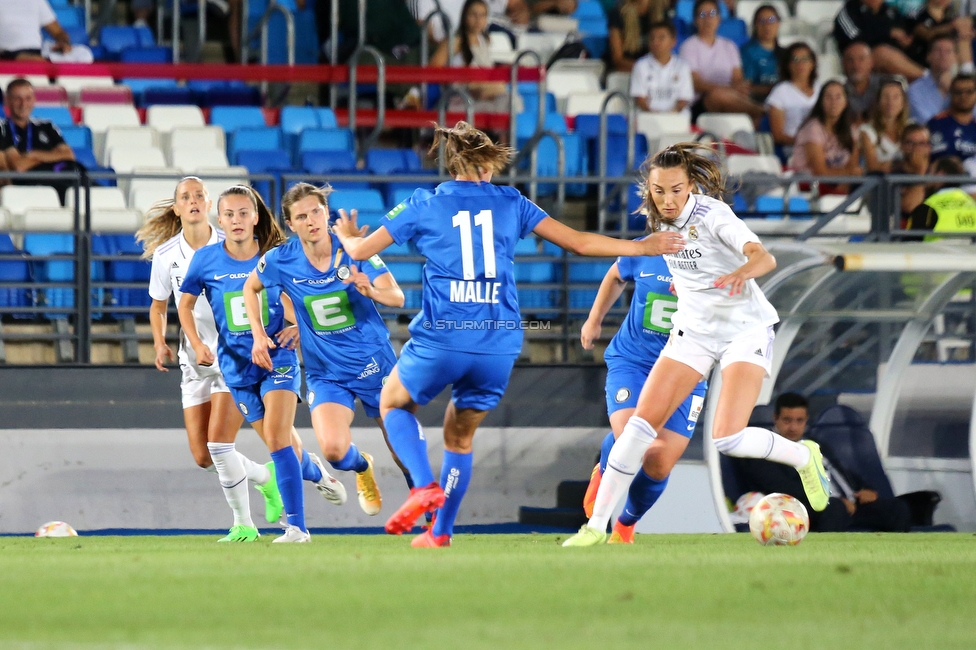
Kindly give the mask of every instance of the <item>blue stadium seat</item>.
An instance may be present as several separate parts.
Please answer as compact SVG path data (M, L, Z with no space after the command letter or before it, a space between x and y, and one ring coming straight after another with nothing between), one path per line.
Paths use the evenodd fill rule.
M405 181L403 182L394 182L386 184L382 190L385 194L388 208L391 209L403 201L412 196L417 189L423 189L433 191L436 187L436 183L429 182Z
M536 115L538 111L538 87L536 83L532 82L520 82L518 85L518 91L523 101L523 105L522 112ZM556 97L552 92L546 92L545 113L558 113Z
M107 263L106 278L109 282L135 282L147 284L147 288L118 288L112 290L112 303L118 306L148 308L152 301L148 293L148 285L151 269L151 263L147 260L140 259L142 252L141 246L131 234L105 235L114 239L115 248L109 253L131 257L131 260L114 261ZM115 314L117 318L132 318L135 314Z
M143 106L159 105L184 105L192 103L192 93L189 89L177 86L167 87L160 84L146 89L142 92L141 98Z
M66 27L62 26L68 35L72 44L90 46L90 40L87 32L83 25L78 25L71 27ZM53 37L46 31L42 30L42 41L54 41ZM94 56L96 48L92 48Z
M756 198L755 211L768 219L783 219L784 199L782 196L775 196L763 195ZM789 210L790 214L801 213L797 216L803 216L808 217L810 210L810 206L809 202L805 197L799 196L794 196L789 198Z
M61 26L66 29L80 27L84 28L85 23L84 10L81 6L67 6L56 8L55 11L56 19Z
M101 28L99 35L99 43L105 54L106 58L113 60L118 60L122 52L127 48L140 48L138 32L132 27L126 26L107 25Z
M333 172L357 172L357 163L355 154L350 151L307 151L301 154L301 166L308 174L323 175Z
M74 235L69 233L26 233L24 237L24 251L31 256L42 256L74 253ZM49 282L53 283L74 282L74 261L64 260L40 260L32 262L35 280L41 283ZM74 293L71 288L63 287L42 289L41 297L36 301L39 306L66 308L74 306ZM46 314L45 318L67 318L67 314Z
M44 119L49 120L54 124L60 128L70 127L74 126L74 122L71 113L70 109L64 106L35 106L32 112L32 117L39 119Z
M402 288L406 284L415 284L419 285L423 282L423 261L400 261L401 257L419 255L415 251L411 250L408 244L389 246L381 256L391 273L403 290L404 296L404 309L420 309L422 305L422 288Z
M145 48L152 47L157 45L152 30L147 26L143 25L141 26L134 26L138 39L139 46Z
M517 139L522 140L530 138L535 132L537 121L537 114L533 113L524 112L516 115L516 135ZM568 133L565 119L560 113L550 112L545 114L544 130L552 131L560 135Z
M597 285L601 282L612 263L605 261L597 262L575 262L569 265L569 272L568 279L570 283L591 283ZM591 289L570 289L569 294L569 308L580 309L591 307L598 291L598 285Z
M413 149L372 149L367 152L365 158L366 168L374 173L383 175L403 171L419 171L422 165L419 157Z
M26 260L0 260L0 283L19 283L31 281L30 266ZM26 307L30 305L28 290L23 288L8 288L0 287L0 308L7 307ZM0 232L0 254L4 255L17 254L23 253L15 247L9 235Z
M261 94L258 88L251 86L244 86L229 85L212 89L203 96L202 106L213 106L217 105L232 106L260 106L262 102Z
M533 288L531 284L544 284L556 282L556 264L548 261L526 261L525 256L540 256L538 240L533 236L517 241L515 251L516 257L514 271L516 281L519 285L518 289L519 303L523 311L527 309L545 309L555 307L558 294L552 288Z
M290 170L290 157L286 151L282 149L277 149L273 150L238 150L235 164L246 167L252 174L263 173L273 170L277 171L284 170Z
M262 109L252 106L214 106L211 110L210 123L223 128L226 133L230 134L242 127L267 127Z
M342 189L335 192L329 197L330 209L337 210L341 208L346 210L357 209L362 213L364 211L373 211L385 213L385 206L383 198L379 191L374 189L354 190L348 190Z
M130 47L123 50L119 56L120 61L124 63L147 63L168 64L172 63L172 48L159 46L145 47L138 47Z
M281 109L280 116L280 125L285 136L292 136L296 135L306 128L321 128L318 115L315 107L305 106L286 106Z
M66 143L73 149L87 149L91 150L93 146L92 134L90 128L86 126L65 126L61 128L62 135Z
M145 105L143 93L150 88L168 89L178 88L178 84L176 80L172 79L154 79L132 78L121 79L121 83L128 86L132 92L135 105L140 107Z
M296 162L301 161L303 153L313 151L344 151L355 152L355 146L352 132L347 129L331 129L316 128L303 130L298 136L295 146L294 155Z
M241 127L228 135L228 159L232 161L236 160L236 153L240 150L274 150L282 148L282 139L280 130L276 127Z
M739 47L745 44L749 39L748 30L746 24L743 20L736 18L726 18L721 22L717 31L717 35L724 37L732 41Z

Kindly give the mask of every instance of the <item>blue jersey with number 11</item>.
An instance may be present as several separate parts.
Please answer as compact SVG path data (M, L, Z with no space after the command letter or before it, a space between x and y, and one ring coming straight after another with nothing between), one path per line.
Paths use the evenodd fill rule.
M431 347L481 354L511 354L521 352L523 334L514 275L514 254L517 241L527 236L548 215L514 188L467 181L449 181L439 185L433 193L421 190L389 212L380 222L399 245L412 240L426 260L423 278L423 308L408 327L414 341Z

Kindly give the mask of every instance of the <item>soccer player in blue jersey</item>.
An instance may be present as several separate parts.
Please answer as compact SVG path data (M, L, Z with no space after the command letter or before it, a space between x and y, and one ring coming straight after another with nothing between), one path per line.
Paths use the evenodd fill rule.
M379 397L383 385L396 363L387 328L373 303L402 308L405 297L381 258L373 256L358 268L329 230L327 198L331 188L318 188L302 182L288 191L281 201L286 224L298 236L263 255L243 288L250 323L257 323L260 292L266 288L284 292L293 302L300 332L308 392L307 397L313 427L325 457L335 470L355 471L360 508L370 516L380 513L382 501L373 470L373 458L353 444L350 430L358 397L367 415L379 420ZM273 340L260 328L252 325L253 343L252 362L269 370L274 368L270 353L277 348Z
M353 260L366 260L394 243L413 242L425 257L423 307L410 326L411 337L381 393L380 408L392 448L409 471L414 485L409 498L386 523L387 533L400 534L409 531L420 514L437 509L433 527L413 540L412 546L449 546L458 509L472 475L472 441L476 428L503 396L514 363L521 349L523 336L514 275L514 251L517 241L534 233L574 253L592 256L629 256L652 255L681 250L682 238L674 233L657 233L641 241L624 241L574 230L551 218L514 188L490 184L493 173L509 165L513 150L493 143L486 134L461 121L453 129L437 128L432 152L445 143L449 171L455 180L440 184L434 192L420 190L385 216L379 228L369 238L342 209L334 229L345 251ZM445 448L440 485L434 481L423 434L414 413L448 386L452 384L452 400L445 415L444 434Z
M221 370L240 411L268 445L287 519L286 533L274 542L310 542L304 518L304 499L301 482L303 478L315 482L326 497L338 503L340 495L329 496L330 484L338 484L311 455L301 449L293 425L301 377L293 340L298 330L285 328L284 312L288 297L281 298L279 290L273 289L265 293L261 308L261 320L267 331L278 337L281 343L272 354L273 370L269 371L250 363L253 340L244 302L243 287L262 254L284 240L284 236L262 199L251 187L239 185L224 190L218 201L218 222L225 233L224 243L203 247L193 257L182 286L183 293L178 312L185 333L202 366L212 364L215 356L200 339L192 317L192 310L199 296L205 292L212 309L218 333L218 357Z
M256 530L250 515L247 484L239 480L241 468L265 498L267 521L274 522L280 518L283 507L270 463L263 465L252 461L234 449L234 441L243 421L218 366L200 366L186 338L181 335L178 355L181 372L181 386L184 420L191 451L198 465L216 473L222 485L225 497L233 512L235 524L222 542L247 541L255 539ZM178 305L182 295L181 284L196 250L208 245L222 242L225 234L210 225L208 218L211 202L207 189L198 177L185 177L177 185L172 198L155 203L147 213L146 222L135 235L144 247L143 258L153 258L149 292L153 300L150 310L150 320L156 353L155 364L160 371L167 372L166 359L172 360L172 353L165 339L169 297L173 295ZM204 301L194 305L193 318L198 334L212 353L216 353L217 331L209 304Z
M580 330L583 349L591 350L600 336L603 319L622 293L628 282L634 282L633 298L625 320L611 341L604 355L608 370L605 384L607 408L612 430L603 441L599 463L594 467L584 500L584 509L589 517L613 444L636 409L639 394L672 329L671 316L677 309L677 299L671 291L672 276L663 257L620 257L607 272L587 319ZM633 543L635 525L663 493L671 471L690 441L703 406L706 384L703 380L676 410L645 455L643 469L637 472L630 486L625 508L615 523L608 543Z

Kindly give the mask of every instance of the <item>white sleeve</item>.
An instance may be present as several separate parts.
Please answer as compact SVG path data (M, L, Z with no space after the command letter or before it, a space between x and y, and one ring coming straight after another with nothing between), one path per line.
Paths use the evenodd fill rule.
M42 27L48 25L57 20L56 16L48 0L38 0L38 15L41 28Z
M780 82L773 87L765 102L766 106L773 107L783 110L784 106L785 93L786 89L784 82Z
M632 70L630 80L630 97L641 97L646 98L648 94L646 66L646 61L642 58L636 61Z
M154 255L152 259L149 292L150 297L155 300L167 301L172 294L172 284L169 275L169 270L168 266L163 259L164 256Z
M744 246L748 243L761 243L759 237L740 219L727 207L719 208L710 213L709 218L713 221L715 234L718 239L739 254L743 254Z
M682 61L682 65L680 69L678 82L679 86L677 96L677 100L684 100L690 102L694 99L695 95L691 70L687 63Z

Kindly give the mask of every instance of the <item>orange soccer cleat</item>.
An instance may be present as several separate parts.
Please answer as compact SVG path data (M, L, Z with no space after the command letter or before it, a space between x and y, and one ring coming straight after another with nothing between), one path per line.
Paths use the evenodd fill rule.
M599 463L593 468L583 501L584 514L588 517L592 516L595 501L602 479L602 474Z
M451 537L447 535L434 536L432 532L432 527L412 539L411 546L415 548L451 547Z
M614 523L610 537L607 543L610 544L634 544L634 535L635 525L627 526L621 524L619 520Z
M442 489L435 481L424 487L412 489L407 500L386 522L385 529L388 534L402 534L412 529L418 517L426 512L435 510L443 505L446 497Z

